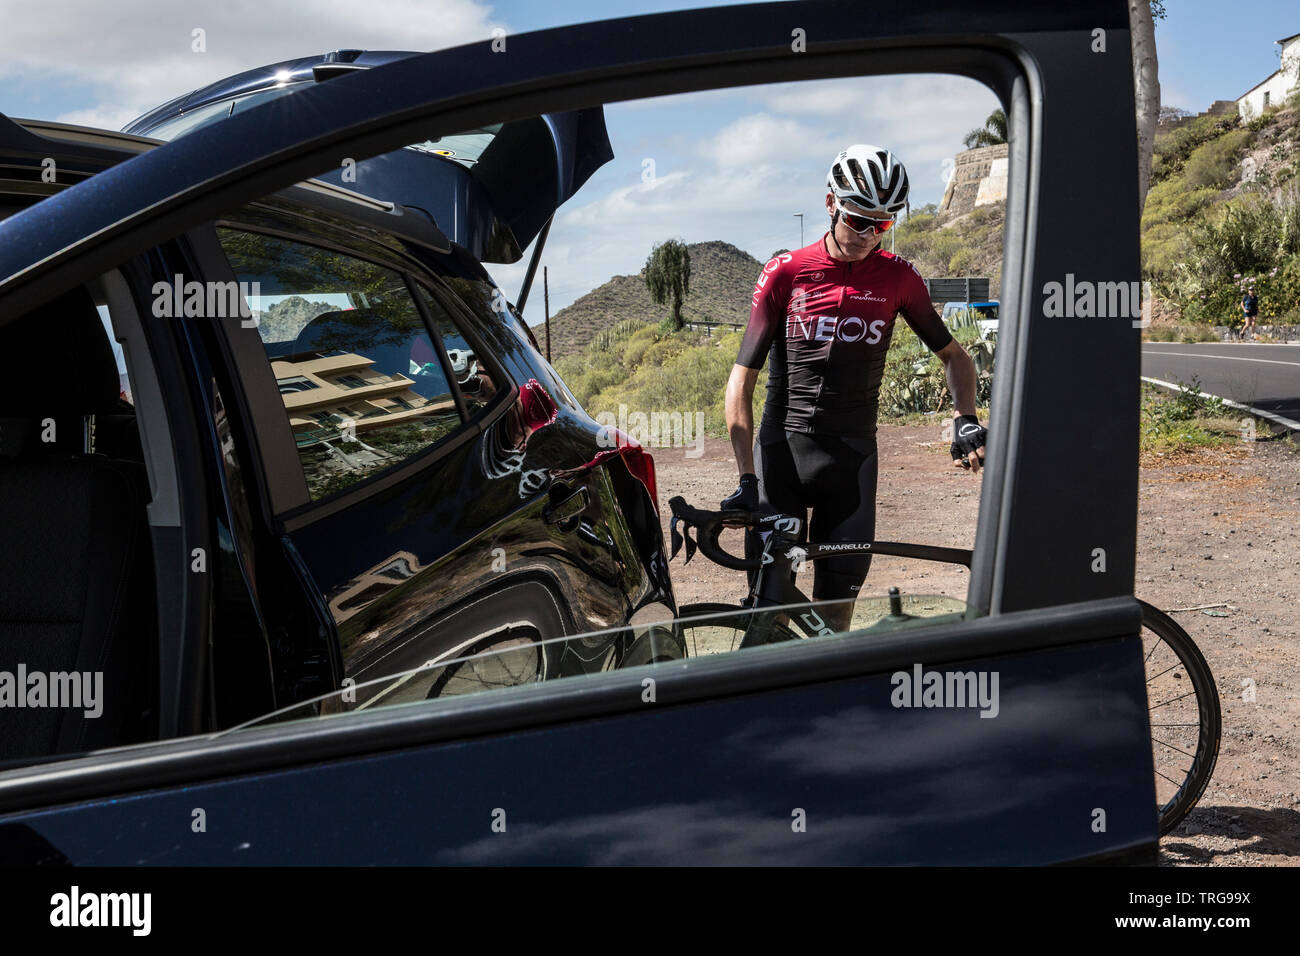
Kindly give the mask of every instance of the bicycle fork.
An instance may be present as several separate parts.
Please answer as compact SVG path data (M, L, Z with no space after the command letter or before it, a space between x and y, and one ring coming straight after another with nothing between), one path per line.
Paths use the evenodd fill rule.
M804 552L800 544L799 535L802 522L797 517L777 516L773 522L772 530L758 533L762 541L761 562L745 605L755 611L740 647L744 648L787 640L798 636L785 626L792 619L785 613L762 613L765 608L807 602L794 583L795 567L802 564ZM825 636L835 633L816 609L811 607L796 613L794 621L807 636Z

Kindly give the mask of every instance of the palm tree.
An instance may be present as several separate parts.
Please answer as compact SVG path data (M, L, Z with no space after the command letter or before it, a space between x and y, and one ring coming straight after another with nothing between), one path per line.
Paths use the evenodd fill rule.
M997 108L987 117L983 127L970 131L964 138L963 142L968 149L1006 143L1007 139L1007 119L1005 113L1001 108Z
M649 291L656 304L670 304L671 325L674 331L682 330L684 324L681 313L682 302L689 291L691 272L690 256L685 243L671 239L654 246L645 266L645 280Z

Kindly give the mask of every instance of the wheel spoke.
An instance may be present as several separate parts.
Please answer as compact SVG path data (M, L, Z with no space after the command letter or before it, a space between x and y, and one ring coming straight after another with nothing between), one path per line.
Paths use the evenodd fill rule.
M1195 753L1190 753L1174 745L1153 736L1152 740L1168 748L1184 755L1195 760Z
M1147 680L1147 684L1149 684L1166 674L1175 669L1181 665L1181 661L1176 661L1174 664L1157 674L1148 676Z
M1159 770L1156 770L1155 773L1167 780L1176 787L1177 787L1180 793L1186 782L1181 782L1174 780Z
M1165 706L1170 703L1174 703L1189 696L1194 696L1196 693L1194 686L1190 691L1177 697L1172 698L1150 707L1149 711Z

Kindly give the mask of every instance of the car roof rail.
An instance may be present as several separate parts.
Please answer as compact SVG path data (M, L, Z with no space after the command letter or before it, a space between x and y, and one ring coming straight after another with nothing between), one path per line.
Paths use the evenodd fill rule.
M130 153L143 151L137 143L149 148L157 143L142 138L93 128L8 117L0 112L0 149L24 153L34 157L48 157L75 156L79 159L95 159L112 166L129 157Z

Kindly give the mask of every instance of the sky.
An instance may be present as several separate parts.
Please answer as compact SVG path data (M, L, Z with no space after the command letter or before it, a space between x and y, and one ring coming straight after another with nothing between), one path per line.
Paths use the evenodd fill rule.
M615 155L557 215L541 260L549 272L551 314L615 275L637 273L654 243L666 239L728 241L763 261L775 250L799 245L802 212L805 244L816 240L828 222L823 206L825 173L837 150L855 141L886 145L909 169L913 207L941 200L953 154L962 149L961 138L998 105L993 93L971 80L948 76L913 75L750 87L607 105L606 120ZM29 0L0 0L0 113L116 129L160 102L244 69L343 47L430 50L488 38L497 27L509 34L591 20L689 7L673 0L578 0L554 5L525 0L485 3L468 0L222 0L177 3L158 0L51 0L34 8ZM1234 99L1277 69L1275 40L1300 32L1300 6L1293 0L1237 0L1226 17L1224 4L1199 0L1166 0L1168 16L1156 26L1163 103L1200 112L1216 99ZM525 269L523 264L489 267L510 298L516 295ZM540 277L526 309L530 323L541 319ZM206 52L192 51L192 31L205 31Z

